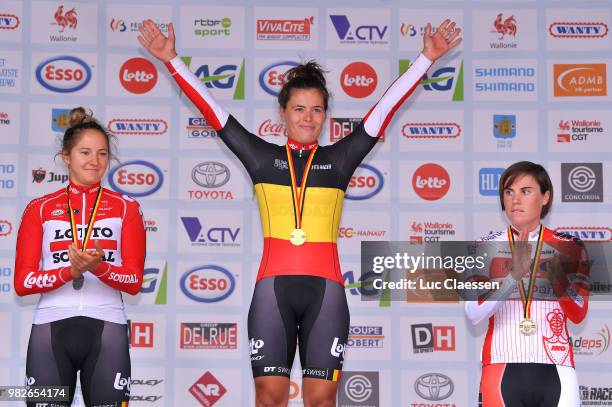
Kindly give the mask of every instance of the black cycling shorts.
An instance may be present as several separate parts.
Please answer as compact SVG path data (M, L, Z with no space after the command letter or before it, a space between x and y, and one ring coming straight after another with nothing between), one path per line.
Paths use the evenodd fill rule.
M48 405L57 406L70 406L74 396L77 374L80 370L80 383L85 405L89 407L112 406L127 406L130 394L131 369L127 329L127 325L113 323L92 318L79 316L60 320L49 323L33 325L28 346L26 366L26 385L37 386L69 386L70 402L62 403L53 402ZM27 402L28 407L40 405L35 402Z
M289 377L296 350L296 341L299 342L299 352L303 377L315 378L338 381L342 367L349 329L350 317L344 287L337 282L316 276L276 276L262 279L256 283L248 318L248 329L252 370L254 377L267 376L282 376Z
M505 364L491 364L483 367L480 391L480 406L485 407L577 407L581 406L577 378L574 368L567 366L560 366L552 364L526 363L507 363Z

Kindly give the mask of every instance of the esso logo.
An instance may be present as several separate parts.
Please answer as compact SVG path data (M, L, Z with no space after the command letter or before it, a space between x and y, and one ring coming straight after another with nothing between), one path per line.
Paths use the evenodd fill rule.
M212 265L206 265L197 267L188 271L181 277L180 284L181 289L186 296L195 301L209 303L222 301L231 295L235 288L236 283L233 275L228 271L220 266Z
M370 96L375 90L377 86L378 80L376 72L369 64L362 62L353 62L344 68L340 76L340 81L342 88L346 94L354 98L364 98Z
M450 187L450 177L447 171L440 165L432 163L428 163L419 167L414 173L412 179L412 185L414 190L418 196L425 200L431 201L440 199L446 195Z
M384 179L383 175L379 170L372 166L367 164L360 164L357 169L354 175L351 177L345 197L348 199L357 200L363 200L368 199L378 194L382 190L384 183Z
M124 163L112 169L109 173L108 180L112 189L120 193L134 197L140 197L150 195L154 193L160 188L163 183L163 175L160 169L151 162L137 160Z
M127 91L136 94L143 94L150 91L157 84L158 75L157 70L153 64L148 60L144 58L136 57L138 58L132 58L123 63L119 71L119 78L122 85Z
M46 89L54 92L65 93L75 92L81 90L90 82L92 75L90 67L81 59L71 56L58 56L44 61L39 64L36 69L36 77L39 83Z
M278 96L279 93L282 87L286 82L284 75L290 69L299 65L298 63L291 61L283 61L281 62L275 63L263 68L259 75L259 82L262 89L267 93L273 96Z

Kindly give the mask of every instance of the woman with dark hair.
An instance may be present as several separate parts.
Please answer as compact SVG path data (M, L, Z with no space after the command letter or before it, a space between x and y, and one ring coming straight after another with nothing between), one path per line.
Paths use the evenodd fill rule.
M484 294L475 301L466 301L466 313L473 325L488 320L488 328L482 352L482 369L481 390L483 407L578 407L580 403L571 343L566 324L567 318L577 324L584 319L588 309L588 264L583 244L573 236L557 233L543 226L541 222L552 206L553 186L548 174L543 166L523 160L508 167L501 176L499 194L500 204L510 224L507 229L481 238L487 244L481 249L487 253L488 262L484 271L489 279L500 284L498 289Z
M352 174L383 133L396 110L414 90L431 64L460 42L455 24L446 20L433 35L429 24L426 29L423 51L408 70L393 83L378 102L373 106L353 133L330 146L319 146L317 141L326 120L329 95L321 66L312 61L291 69L285 76L286 81L278 97L280 117L286 122L288 138L285 146L270 144L246 130L214 100L206 88L188 69L176 53L173 26L169 24L168 37L164 36L151 20L145 20L140 31L139 41L153 56L164 62L181 89L198 108L223 141L245 166L253 182L258 200L264 236L264 248L248 318L248 327L252 368L255 381L257 406L279 406L288 404L290 372L298 341L303 377L302 392L305 406L335 406L335 397L349 330L349 315L340 268L336 242L344 194Z
M129 197L108 190L99 185L111 160L111 146L109 134L84 108L76 108L71 111L69 127L64 134L60 155L68 168L70 182L67 187L31 201L24 211L17 239L14 284L17 295L41 294L34 316L27 353L26 372L26 386L69 386L69 402L52 404L69 406L74 396L77 374L80 370L80 380L84 401L87 406L111 405L126 406L129 400L131 371L126 320L121 293L137 294L140 290L144 268L146 236L138 203ZM34 402L27 402L28 407L39 406Z

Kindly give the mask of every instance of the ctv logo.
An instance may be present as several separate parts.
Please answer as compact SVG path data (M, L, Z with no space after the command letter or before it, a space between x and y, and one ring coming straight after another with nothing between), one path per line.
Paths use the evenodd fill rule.
M456 346L455 331L455 326L435 326L429 322L425 324L412 324L411 328L413 351L415 353L427 353L437 351L455 351Z
M154 324L146 322L138 322L128 321L128 329L129 327L128 335L131 348L153 348L154 338Z
M207 229L203 228L198 217L181 217L184 228L193 246L234 246L240 232L240 228L218 227L211 227Z
M359 25L353 28L347 16L345 15L329 15L330 19L341 44L373 44L380 45L389 43L387 34L388 30L388 25L379 25L365 24Z
M430 70L428 74L427 72L419 84L427 92L452 92L452 101L464 101L463 62L461 62L458 68L454 66L448 66ZM400 75L407 71L411 63L411 60L399 60L399 73Z

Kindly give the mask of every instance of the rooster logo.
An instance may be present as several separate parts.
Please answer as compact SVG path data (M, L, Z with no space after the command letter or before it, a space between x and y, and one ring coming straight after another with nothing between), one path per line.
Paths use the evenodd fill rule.
M496 18L493 24L496 32L500 34L499 40L502 40L506 34L515 37L517 30L516 20L513 15L509 17L502 21L502 13L499 13Z
M76 29L77 25L77 15L76 11L74 7L65 13L64 13L63 9L64 5L60 5L56 11L54 15L55 22L51 24L59 25L61 28L60 32L63 32L66 27L73 28L71 29Z

